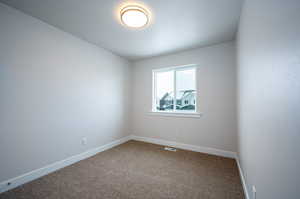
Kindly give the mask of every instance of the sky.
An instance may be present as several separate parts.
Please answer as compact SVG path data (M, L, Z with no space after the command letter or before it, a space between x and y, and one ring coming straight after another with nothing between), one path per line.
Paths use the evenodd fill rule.
M174 88L174 82L173 84L174 75L174 71L168 71L166 72L162 72L156 73L156 86L157 88L156 93L157 91L156 96L160 98L164 96L165 93L170 92L168 93L173 92ZM187 70L181 71L177 71L176 74L176 78L177 82L176 83L177 91L186 90L195 90L195 69L189 69Z

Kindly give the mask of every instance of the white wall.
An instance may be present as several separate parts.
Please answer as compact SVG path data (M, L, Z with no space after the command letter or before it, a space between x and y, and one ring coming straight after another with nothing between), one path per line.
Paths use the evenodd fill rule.
M133 99L132 134L141 136L161 139L200 146L209 147L230 151L237 151L236 94L236 74L235 51L235 46L234 42L229 42L218 45L188 51L180 53L152 58L135 62L133 69ZM147 114L151 111L152 95L152 70L164 67L183 65L187 64L199 64L198 77L198 110L204 114L202 118L181 118L156 116Z
M252 199L251 186L255 184L257 191L257 199L300 199L300 157L299 153L300 149L300 56L300 0L246 0L243 10L240 24L238 44L239 60L239 115L239 154L241 165L245 175L250 197Z
M1 4L0 5L0 135L0 182L87 150L91 148L97 147L127 135L128 131L128 113L130 92L129 88L130 73L129 62L105 50L85 42L25 14ZM81 145L81 137L87 137L87 146Z

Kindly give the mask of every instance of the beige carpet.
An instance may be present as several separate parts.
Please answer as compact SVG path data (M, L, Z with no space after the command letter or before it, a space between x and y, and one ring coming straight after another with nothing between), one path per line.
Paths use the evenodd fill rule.
M65 168L0 195L0 199L91 199L187 199L244 199L243 192L237 166L233 159L219 157L195 152L180 150L176 152L164 151L162 146L134 141L130 141L114 148L98 154L90 158Z

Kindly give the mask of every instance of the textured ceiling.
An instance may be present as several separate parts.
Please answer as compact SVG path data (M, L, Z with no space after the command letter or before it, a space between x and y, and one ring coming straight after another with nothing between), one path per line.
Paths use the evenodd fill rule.
M141 4L151 11L152 15L151 19L151 23L147 28L140 30L135 30L126 28L120 24L117 14L120 6L132 1L110 0L6 0L0 0L2 2L61 29L87 41L93 43L114 53L131 60L140 59L165 54L198 47L210 45L234 39L237 29L241 7L242 0L152 0L134 1Z

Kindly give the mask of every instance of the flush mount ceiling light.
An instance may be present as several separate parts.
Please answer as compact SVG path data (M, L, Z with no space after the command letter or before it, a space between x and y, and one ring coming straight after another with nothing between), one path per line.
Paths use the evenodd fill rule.
M130 5L128 6L127 6L122 9L121 8L120 14L121 20L124 25L131 28L140 28L144 27L148 24L149 20L149 14L146 9L143 8L139 6L134 5Z

